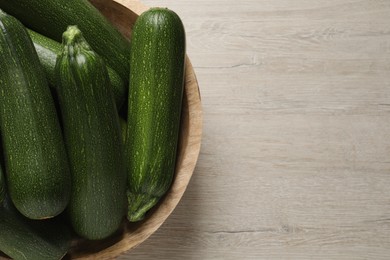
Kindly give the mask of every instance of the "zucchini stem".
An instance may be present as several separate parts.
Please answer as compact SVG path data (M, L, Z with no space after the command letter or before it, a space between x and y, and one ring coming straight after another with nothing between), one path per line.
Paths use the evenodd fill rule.
M67 30L63 33L62 39L62 43L65 48L64 51L70 55L71 56L73 56L75 52L76 54L81 51L79 50L88 51L93 51L92 49L84 37L83 34L76 25L70 25L72 26L68 26Z
M158 203L159 199L160 198L147 194L136 194L131 192L127 192L128 204L128 212L127 217L130 222L136 222L144 219L146 213L154 206Z

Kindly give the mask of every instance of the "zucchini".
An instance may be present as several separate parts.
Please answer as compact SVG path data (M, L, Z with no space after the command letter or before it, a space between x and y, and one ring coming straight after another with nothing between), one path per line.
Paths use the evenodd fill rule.
M82 35L81 31L76 26L70 26L64 34L63 39L63 50L57 61L56 68L58 83L59 102L61 110L65 142L69 156L72 178L72 191L71 200L68 209L71 222L75 231L81 236L91 240L102 239L110 235L118 229L125 214L126 198L125 192L126 186L126 178L123 149L118 115L112 95L106 67L103 60L92 50ZM111 95L111 99L106 97Z
M69 229L61 218L56 218L48 220L31 220L24 217L17 211L8 199L6 199L4 205L0 206L0 251L15 259L47 260L56 259L60 259L66 254L70 247L71 237L71 233Z
M128 183L127 194L129 207L127 218L131 221L138 221L142 219L147 211L157 203L170 187L174 174L180 122L184 80L185 50L185 33L183 25L177 14L170 10L161 8L152 8L140 15L135 24L132 33L132 42L130 64L130 82L126 146L126 155L128 171Z
M112 26L102 14L91 4L86 0L0 0L0 9L14 16L18 19L27 27L59 42L62 40L62 33L66 30L69 25L76 25L85 33L85 37L94 50L104 58L107 64L117 72L122 78L124 82L128 82L129 65L128 58L130 44L118 30Z
M17 209L25 216L34 219L50 218L59 214L64 210L69 201L70 193L70 175L66 152L52 96L43 70L30 38L23 25L15 18L0 11L0 83L0 129L4 151L7 186L10 196Z
M29 29L28 28L28 32L33 42L39 58L42 65L45 71L49 84L54 87L56 82L55 77L55 66L57 57L62 51L61 43L60 43ZM122 105L127 94L127 86L119 75L111 67L107 67L113 92L118 110L120 109Z

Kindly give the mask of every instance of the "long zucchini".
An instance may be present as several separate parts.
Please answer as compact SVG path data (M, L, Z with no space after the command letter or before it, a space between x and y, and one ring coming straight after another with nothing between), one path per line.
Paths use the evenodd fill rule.
M125 193L126 177L120 128L118 115L112 95L106 67L103 61L90 47L77 27L71 25L63 35L63 50L57 61L56 70L58 77L59 98L62 117L65 141L69 157L72 175L72 193L69 208L69 215L74 229L79 235L89 239L101 239L107 237L117 230L125 214L126 197ZM111 99L106 98L111 95Z
M61 53L62 50L61 43L60 43L29 29L28 28L28 32L33 42L39 58L42 65L45 71L48 81L51 86L55 86L56 82L55 75L55 68L57 56ZM127 94L127 86L119 75L111 68L107 66L109 76L118 111L121 107Z
M0 0L0 8L19 19L24 25L33 30L60 42L62 38L62 33L66 30L69 25L77 25L84 33L87 40L93 49L103 57L109 66L119 74L125 82L128 82L129 64L128 60L129 50L129 43L107 20L95 7L86 0Z
M24 217L17 211L8 199L6 199L4 205L0 206L0 251L15 259L48 260L60 259L66 254L70 247L71 237L71 233L69 229L61 218L57 218L48 220L31 220Z
M171 10L160 8L152 8L139 16L133 28L130 64L130 82L126 146L126 153L128 172L128 183L127 194L129 207L127 216L130 221L138 221L142 219L147 211L157 203L170 187L174 174L180 122L182 101L185 57L185 33L183 25L179 17Z
M25 216L34 219L49 218L57 215L64 210L69 201L70 193L70 175L66 152L54 104L46 78L31 40L23 25L13 17L0 11L0 130L4 150L7 186L11 198L17 209Z

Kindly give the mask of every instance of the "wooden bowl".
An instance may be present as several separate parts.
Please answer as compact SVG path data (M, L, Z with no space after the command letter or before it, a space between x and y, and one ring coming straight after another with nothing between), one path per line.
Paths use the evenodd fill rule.
M189 182L195 167L200 149L202 126L201 98L194 70L187 56L186 64L185 87L183 102L182 117L178 153L175 176L171 188L158 204L149 212L143 221L135 224L125 221L119 231L111 237L105 240L96 242L84 241L78 240L73 242L72 248L66 258L77 259L111 259L133 248L143 242L152 234L156 231L172 212L180 200ZM135 0L90 0L120 31L125 37L130 37L132 26L139 14L140 14L149 8Z

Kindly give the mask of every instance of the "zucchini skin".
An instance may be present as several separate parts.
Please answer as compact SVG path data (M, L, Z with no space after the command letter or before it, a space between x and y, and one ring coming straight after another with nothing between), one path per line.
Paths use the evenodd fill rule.
M177 148L179 133L184 82L185 48L185 33L183 25L177 14L170 10L161 8L152 8L139 16L133 28L130 62L130 78L128 115L126 143L126 155L128 171L128 184L127 188L128 208L127 219L132 222L138 221L144 218L145 213L157 203L170 187L174 174Z
M128 60L129 50L130 44L120 33L117 29L113 27L101 13L90 3L86 0L0 0L0 8L9 14L14 16L21 21L24 25L33 30L57 41L61 42L63 32L67 29L68 25L77 25L84 33L85 37L93 49L103 57L108 65L116 71L122 78L124 82L128 82L129 65Z
M50 218L61 213L68 204L70 196L70 174L67 156L52 96L44 73L30 38L23 25L13 17L0 11L0 68L0 81L4 84L0 84L0 129L4 151L7 186L10 196L17 209L25 216L32 219Z
M62 49L61 43L60 43L29 29L27 30L36 50L41 63L45 71L48 81L51 86L55 87L56 81L55 70L56 60ZM119 75L111 67L107 67L112 89L117 107L118 111L120 109L127 95L127 87L125 83Z
M0 250L14 259L48 260L57 259L61 259L67 252L70 248L71 237L71 233L62 218L58 218L47 220L30 220L21 215L12 204L8 198L6 198L3 205L0 206Z
M69 156L72 178L72 189L71 200L68 207L68 211L71 223L76 233L85 238L93 240L106 238L118 229L125 215L126 197L125 193L126 185L126 176L123 149L118 115L113 98L111 93L107 71L104 61L90 47L83 37L79 29L74 26L70 26L63 36L63 52L58 58L56 68L59 91L59 102L61 110L65 142ZM106 97L111 95L111 99Z

